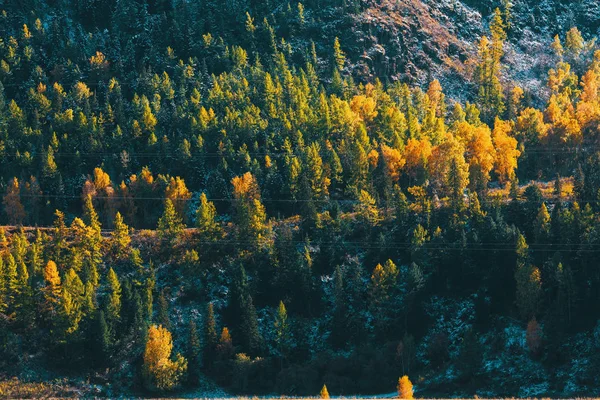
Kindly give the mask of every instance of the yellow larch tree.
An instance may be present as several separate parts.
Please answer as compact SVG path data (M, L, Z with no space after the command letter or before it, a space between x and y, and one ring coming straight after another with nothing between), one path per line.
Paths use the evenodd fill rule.
M187 360L179 354L172 361L171 356L173 347L172 336L168 330L161 326L152 325L148 331L148 337L144 353L143 375L144 375L146 386L150 389L162 391L169 390L178 385L187 368Z

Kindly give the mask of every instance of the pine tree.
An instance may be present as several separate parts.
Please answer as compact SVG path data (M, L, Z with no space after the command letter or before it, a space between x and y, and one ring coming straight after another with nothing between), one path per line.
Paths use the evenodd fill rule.
M7 309L8 305L8 290L7 286L6 277L5 264L2 257L0 255L0 313L4 313Z
M118 277L114 270L111 267L108 273L108 296L106 306L106 318L109 325L115 334L114 329L118 324L121 318L121 285L119 281Z
M205 364L210 367L214 361L215 353L217 345L217 332L213 306L212 302L207 304L206 315L204 321L204 334L203 359Z
M581 34L581 33L577 27L572 27L567 33L565 43L565 48L573 57L578 58L585 46L585 42Z
M522 318L527 320L535 316L538 310L541 297L541 275L539 270L530 264L529 248L523 235L519 234L517 239L516 250L517 260L516 264L515 277L517 286L516 291L517 304Z
M332 338L334 346L337 348L341 347L345 344L347 336L347 309L345 292L344 287L344 278L341 267L338 265L335 270L334 277L334 303L335 307L333 315L332 328Z
M290 331L289 325L287 321L288 317L286 308L282 300L280 302L275 320L274 325L276 332L276 342L278 350L283 361L286 357L289 349Z
M501 116L505 109L503 89L500 82L501 68L501 59L504 53L503 49L506 38L505 24L502 18L502 14L500 10L496 8L490 24L491 42L487 37L483 37L479 43L478 60L478 64L476 70L476 80L479 85L479 95L478 100L479 108L482 113L482 119L490 125L497 116Z
M49 314L51 318L57 314L61 296L61 280L56 263L49 260L45 267L44 274L44 280L45 284L44 291L44 308Z
M83 215L83 219L87 226L91 227L97 234L101 238L100 234L101 230L101 225L99 221L98 215L95 210L93 204L91 195L88 194L85 198L84 205Z
M83 304L85 288L81 280L73 268L70 268L65 275L63 283L62 297L61 301L62 307L62 316L64 320L65 335L70 335L78 332L80 323L83 316Z
M272 229L267 220L266 210L260 199L259 187L254 176L249 172L241 176L234 177L231 182L233 186L234 204L239 230L239 234L242 239L251 241L255 245L261 247L267 246L271 241Z
M65 216L63 212L56 210L55 213L55 219L53 225L54 226L52 238L53 240L53 244L51 247L51 257L54 261L60 265L63 265L67 250L67 240L68 230L65 223Z
M513 4L511 0L502 0L503 10L503 18L505 23L506 29L507 32L511 30L512 26L513 14L512 15Z
M339 38L336 37L334 41L333 50L333 56L334 66L337 71L343 71L346 59L344 52L342 51L340 43Z
M121 259L127 255L129 247L131 240L129 233L129 227L125 224L121 215L118 211L114 221L114 230L111 234L112 240L112 248L116 258Z
M557 174L554 185L554 195L560 203L561 199L562 201L563 193L563 186L560 174Z
M221 234L221 230L219 224L215 220L216 214L216 208L212 202L208 201L205 193L202 193L200 197L200 204L196 214L196 226L203 240L216 240Z
M241 336L242 347L248 350L248 354L257 355L262 352L263 340L260 334L258 326L258 319L252 297L248 296L246 301L244 302L244 306L242 310L240 330Z
M144 307L144 318L147 323L151 322L153 314L153 293L155 284L155 280L153 276L146 279L143 289L142 296L142 303ZM153 274L153 268L151 263L150 268Z
M157 322L165 328L165 329L170 330L171 326L169 312L169 303L165 294L166 290L162 290L157 301L158 302L157 307L158 305L157 312Z
M95 326L90 339L92 346L94 358L94 362L96 366L104 366L108 360L111 346L111 338L109 328L105 318L105 314L101 309L97 313L95 320Z
M6 262L4 266L4 284L6 297L5 297L9 312L10 315L14 314L17 305L16 301L18 300L18 279L17 264L12 254L9 254Z
M199 372L201 361L200 357L201 355L201 346L200 339L196 323L192 317L190 317L188 329L188 347L187 351L188 369L188 379L190 384L194 385L198 383L199 377Z
M17 321L24 326L30 326L34 323L33 312L33 293L30 284L30 279L27 266L22 260L17 267L17 275L15 299L15 308Z
M448 173L448 183L450 190L450 198L452 210L457 213L464 209L464 191L467 185L468 181L467 175L464 168L466 165L462 157L453 157L450 162L450 167Z
M546 242L550 237L551 218L545 203L542 203L534 223L535 240L537 244L542 244Z
M554 52L558 58L562 60L563 59L564 51L559 35L555 35L553 43L551 47L554 51Z
M182 234L185 227L181 218L179 217L171 200L167 198L165 201L164 212L158 222L157 229L160 238L172 243Z

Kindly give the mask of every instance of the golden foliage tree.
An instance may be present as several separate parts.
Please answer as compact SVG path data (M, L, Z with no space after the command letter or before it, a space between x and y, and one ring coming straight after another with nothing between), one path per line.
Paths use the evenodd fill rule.
M521 152L517 149L518 141L509 134L512 132L512 124L509 122L496 119L492 137L495 149L496 149L495 154L494 168L500 182L505 183L514 180L515 176L515 171L518 164L518 159L521 154Z
M319 394L319 397L322 399L329 399L330 397L328 390L326 386L327 385L323 385L323 386Z
M398 381L397 389L398 393L398 398L403 399L409 399L409 400L414 398L413 388L413 384L412 383L407 375L402 376Z
M45 286L44 290L45 306L48 311L53 314L58 310L56 308L60 301L61 295L61 279L57 267L56 263L53 261L48 261L45 267L44 272L44 276Z
M152 390L166 391L172 389L178 385L183 375L187 369L187 360L178 353L173 361L171 355L173 347L172 336L170 332L161 326L152 325L148 330L148 337L144 353L143 375L144 375L146 387Z
M382 143L381 148L381 152L384 163L385 169L385 173L390 182L395 183L399 180L402 169L406 163L406 160L400 152L400 151L394 148L388 146Z

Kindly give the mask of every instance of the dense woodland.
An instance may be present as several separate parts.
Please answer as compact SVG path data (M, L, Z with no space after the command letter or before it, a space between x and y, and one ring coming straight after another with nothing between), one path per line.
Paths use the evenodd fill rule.
M331 394L385 393L394 391L399 377L407 375L426 393L430 376L450 367L453 373L444 385L433 385L430 393L452 395L457 386L475 389L491 381L483 362L496 354L512 354L499 333L490 341L481 339L486 332L502 332L507 325L521 327L527 351L524 356L548 372L570 362L571 353L565 342L581 334L600 340L600 271L597 260L600 243L600 51L594 39L585 40L577 27L551 39L555 67L539 77L548 84L543 93L530 93L504 77L504 45L511 32L511 3L501 1L471 61L472 80L463 84L471 93L469 103L454 102L435 78L424 88L381 77L367 82L348 68L358 55L345 53L343 34L323 38L318 27L325 13L354 14L364 5L359 1L158 1L26 0L6 2L0 14L0 185L2 200L0 240L0 370L3 377L69 377L100 386L104 394L195 391L210 381L231 393L316 395L325 383ZM597 388L600 359L592 348L578 382ZM548 391L561 394L564 384L558 377Z

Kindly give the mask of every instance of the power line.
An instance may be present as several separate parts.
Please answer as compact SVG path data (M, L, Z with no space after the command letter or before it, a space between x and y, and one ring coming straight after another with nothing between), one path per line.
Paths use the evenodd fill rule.
M270 203L324 203L331 204L335 203L350 204L360 204L360 200L354 199L284 199L258 198L261 202ZM135 201L148 200L165 201L168 197L156 197L118 196L92 196L93 199L102 200L130 200ZM31 198L54 198L77 199L84 199L86 195L40 194L42 195L22 193L18 197ZM571 200L547 199L533 201L534 204L567 204L575 202ZM207 198L207 201L216 202L242 202L247 199L226 198ZM194 197L188 198L170 198L175 202L181 202L196 201ZM480 203L494 205L496 204L494 199L479 199ZM404 202L409 205L422 205L421 201L408 199ZM600 203L600 200L592 200L588 201L582 200L578 203ZM428 199L429 202L445 202L442 199L435 201ZM385 204L394 203L394 201L386 201ZM520 201L523 203L532 202L528 200ZM506 199L509 203L512 199Z
M475 252L475 251L515 252L515 243L485 242L487 243L469 243L465 245L454 243L426 243L418 247L423 250L438 251L456 251L460 252L464 251ZM406 242L398 242L382 243L363 241L342 241L336 242L311 242L312 245L321 247L332 248L337 248L358 247L362 250L381 250L385 249L404 250L409 250L413 248L413 244ZM537 249L538 244L533 244L529 245L529 250L533 252L544 251L542 252L551 251L583 253L596 253L600 252L600 244L578 244L559 243L549 244L539 244L539 246L553 246L548 249L543 248ZM252 246L257 244L257 241L247 240L234 239L230 240L196 241L201 245L217 246L232 245L247 245ZM296 240L278 242L279 245L299 245L306 244L306 241ZM557 249L551 248L559 246L585 246L591 248L559 248ZM114 232L114 230L101 230L105 234ZM30 229L36 229L31 226Z

